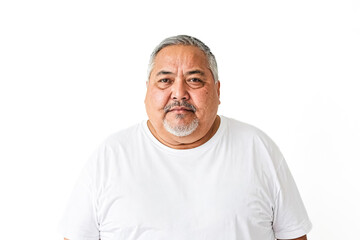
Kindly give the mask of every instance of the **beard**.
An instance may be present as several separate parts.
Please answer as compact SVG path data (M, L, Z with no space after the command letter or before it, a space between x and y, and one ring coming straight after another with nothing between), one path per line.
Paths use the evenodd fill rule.
M197 128L199 124L199 120L197 118L193 118L193 120L188 124L174 125L176 126L171 125L166 119L164 119L163 124L165 129L170 133L178 137L184 137L189 135L194 132ZM184 115L182 114L177 114L176 117L176 119L180 119L184 118Z
M163 124L165 129L170 133L178 137L184 137L189 135L195 131L199 124L199 122L198 118L194 117L191 122L187 124L183 124L173 125L165 118L164 117ZM166 115L173 107L179 106L183 106L189 109L189 111L193 112L194 114L196 111L196 107L191 104L185 101L179 102L181 101L176 101L164 107L164 111ZM184 119L186 115L182 114L176 114L174 119Z

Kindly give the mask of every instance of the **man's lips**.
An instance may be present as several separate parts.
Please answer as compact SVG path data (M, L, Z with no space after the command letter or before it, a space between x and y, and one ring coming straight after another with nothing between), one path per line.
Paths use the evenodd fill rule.
M189 111L193 112L193 110L188 108L182 107L175 107L171 109L170 108L169 112L174 111Z

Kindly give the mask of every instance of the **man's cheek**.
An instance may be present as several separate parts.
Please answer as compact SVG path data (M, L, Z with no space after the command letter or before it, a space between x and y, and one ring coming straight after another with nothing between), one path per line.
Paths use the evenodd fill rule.
M159 95L154 95L153 99L152 97L152 101L155 107L156 106L163 108L165 107L168 101L168 98L166 96L158 94Z

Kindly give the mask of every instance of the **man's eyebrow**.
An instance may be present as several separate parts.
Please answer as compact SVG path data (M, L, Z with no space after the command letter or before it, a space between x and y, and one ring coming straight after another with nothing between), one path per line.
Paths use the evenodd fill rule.
M186 75L190 75L195 74L205 75L205 73L203 71L199 70L192 70L194 71L190 71L186 73Z
M193 71L189 71L185 73L185 75L189 75L196 74L205 75L205 73L203 71L199 70L191 70ZM163 71L159 71L156 75L157 76L161 75L174 74L173 72L162 70Z
M155 75L157 76L162 75L173 74L173 73L169 71L165 71L163 70L159 72Z

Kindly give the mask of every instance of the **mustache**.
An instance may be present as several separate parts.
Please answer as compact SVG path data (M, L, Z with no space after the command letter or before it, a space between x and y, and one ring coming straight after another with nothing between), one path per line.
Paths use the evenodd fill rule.
M166 113L170 111L173 107L184 107L191 110L191 111L196 112L196 107L191 104L185 101L176 101L164 107L164 112Z

